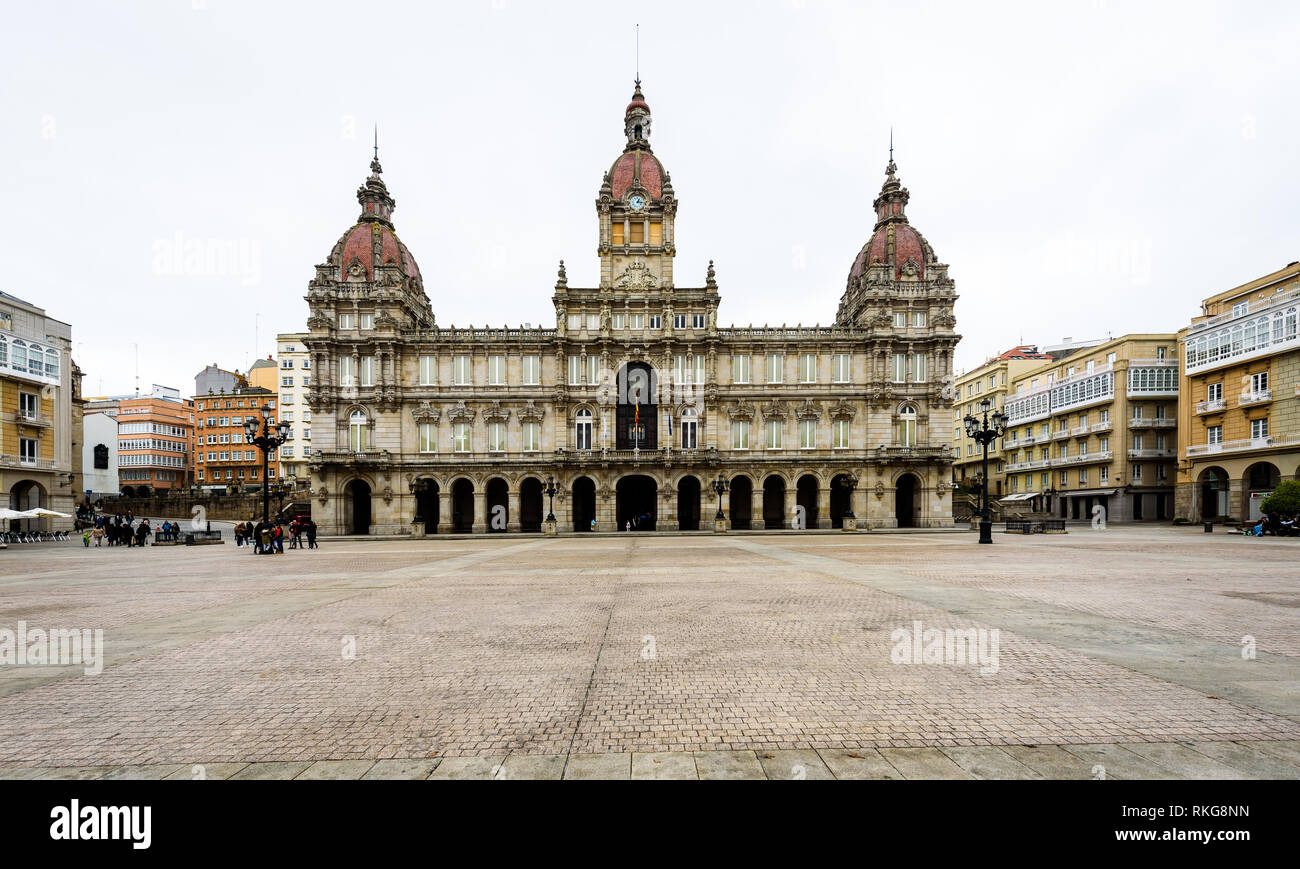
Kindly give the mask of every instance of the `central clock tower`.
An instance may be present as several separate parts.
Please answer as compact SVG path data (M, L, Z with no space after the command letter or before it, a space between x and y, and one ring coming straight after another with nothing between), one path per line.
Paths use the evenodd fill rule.
M599 221L598 253L601 260L601 290L650 295L673 285L674 223L677 204L668 173L653 153L650 145L651 113L637 80L632 98L625 111L626 148L605 176L596 203Z

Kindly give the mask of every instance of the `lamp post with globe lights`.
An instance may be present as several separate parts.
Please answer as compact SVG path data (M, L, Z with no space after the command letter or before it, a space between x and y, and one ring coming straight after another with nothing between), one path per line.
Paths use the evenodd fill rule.
M994 411L990 417L992 402L986 398L978 406L983 418L968 413L964 418L964 426L968 437L980 444L983 452L981 490L981 504L979 530L980 534L978 542L982 544L992 544L992 540L989 507L988 453L990 444L1004 435L1009 418L1000 410Z
M287 422L281 421L273 426L270 420L271 408L265 405L259 409L261 417L251 416L246 419L244 424L246 435L245 442L259 447L263 453L263 471L262 475L263 501L263 522L269 522L269 453L288 440L291 425Z

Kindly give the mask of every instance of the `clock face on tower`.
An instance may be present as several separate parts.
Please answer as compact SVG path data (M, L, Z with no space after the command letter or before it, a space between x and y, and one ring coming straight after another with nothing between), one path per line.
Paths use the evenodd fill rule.
M629 204L632 209L638 211L644 207L645 203L645 198L639 194L634 194L629 200Z

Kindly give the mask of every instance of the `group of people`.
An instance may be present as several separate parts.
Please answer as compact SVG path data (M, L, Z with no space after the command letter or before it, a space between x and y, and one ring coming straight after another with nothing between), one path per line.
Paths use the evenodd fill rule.
M1246 535L1261 537L1266 535L1277 536L1300 536L1300 519L1289 514L1280 515L1275 512L1262 515L1253 526L1248 526L1245 531Z
M120 514L95 516L93 527L82 530L83 544L89 548L93 539L95 547L102 547L105 541L111 546L147 546L147 538L154 533L147 518L136 524L133 516L129 512L124 516ZM162 534L174 535L179 532L179 526L174 523L164 522L159 539L175 539L171 537L163 538Z
M279 554L285 552L284 539L287 531L279 520L273 521L259 520L239 523L235 526L234 533L237 546L251 545L254 549L254 554ZM287 533L290 539L289 548L294 549L307 548L318 549L316 540L317 526L309 517L296 517L288 526Z

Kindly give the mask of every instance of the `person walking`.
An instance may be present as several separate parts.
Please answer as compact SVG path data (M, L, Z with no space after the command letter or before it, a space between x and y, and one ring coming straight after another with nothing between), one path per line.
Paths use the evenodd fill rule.
M309 549L318 549L316 538L317 532L317 527L313 520L308 518L305 523L305 528Z
M104 528L102 524L96 524L92 532L92 535L95 541L96 548L101 548L103 540L105 536Z

